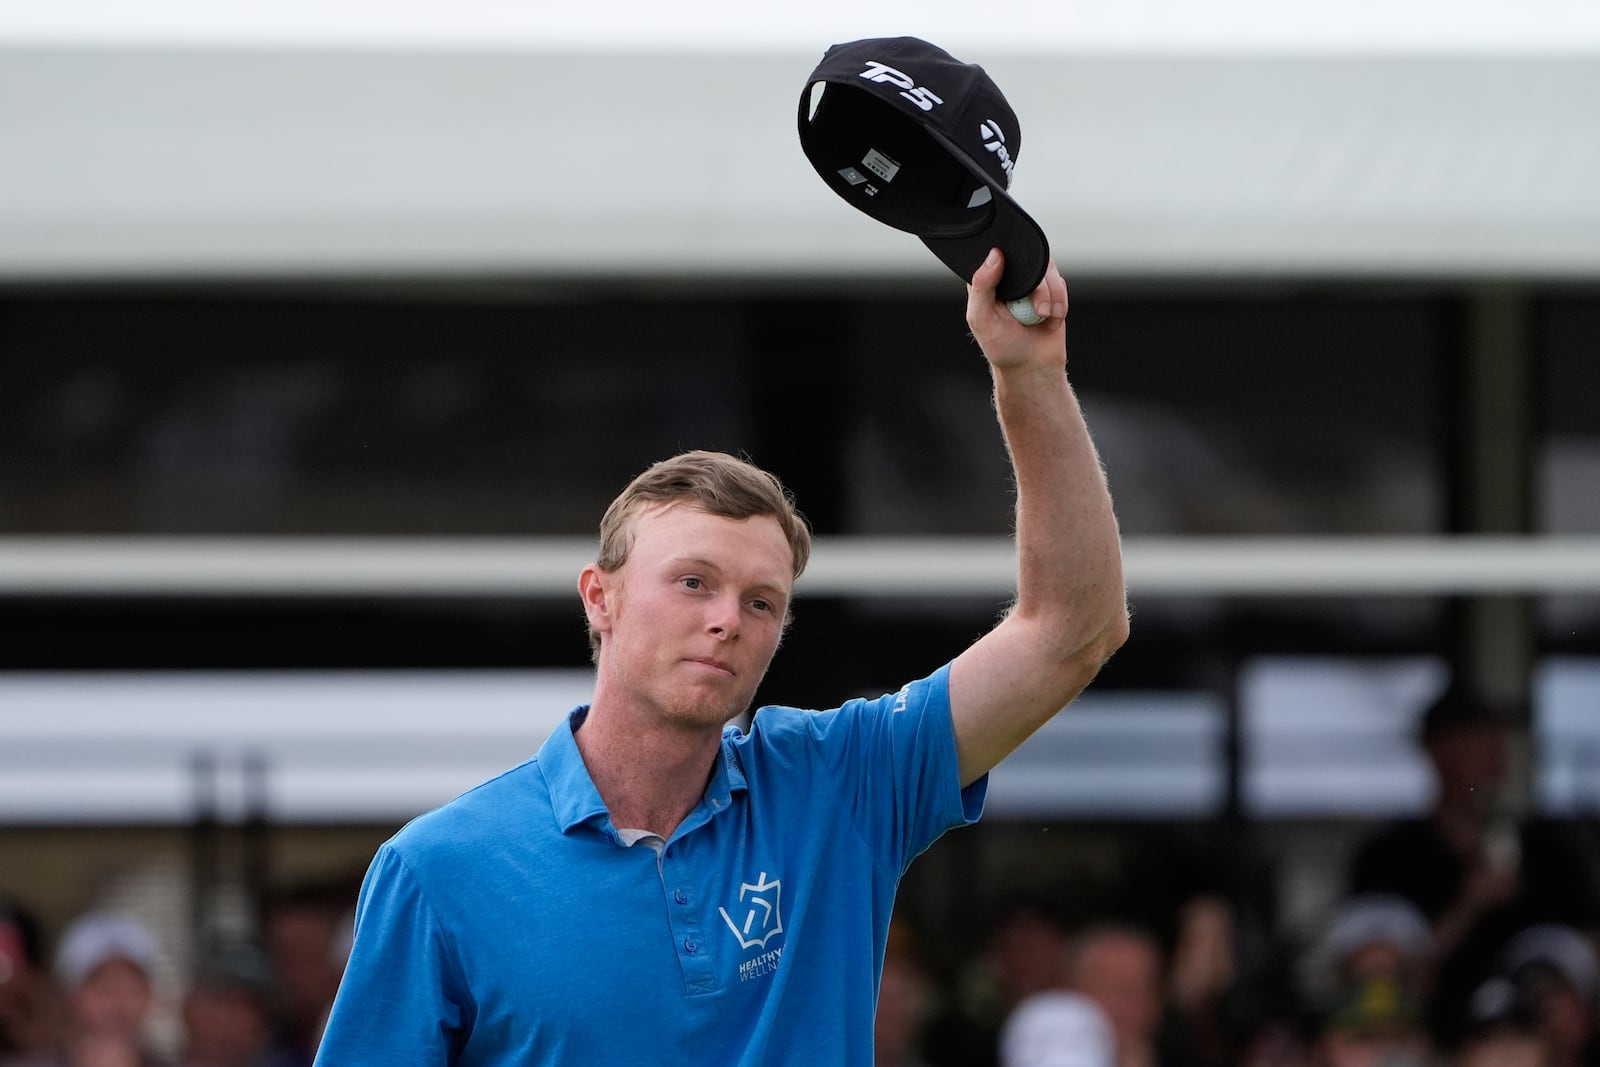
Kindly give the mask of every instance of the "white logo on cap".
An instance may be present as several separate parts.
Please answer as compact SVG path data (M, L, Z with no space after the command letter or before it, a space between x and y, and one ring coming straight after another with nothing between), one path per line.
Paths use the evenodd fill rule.
M899 95L912 103L924 112L930 111L943 100L929 89L917 86L912 78L903 72L877 61L868 61L865 70L859 77L877 83L889 83L903 90Z
M1006 185L1008 189L1014 175L1014 162L1005 144L1005 137L998 124L991 118L980 124L980 133L984 142L984 149L995 154L1006 178Z

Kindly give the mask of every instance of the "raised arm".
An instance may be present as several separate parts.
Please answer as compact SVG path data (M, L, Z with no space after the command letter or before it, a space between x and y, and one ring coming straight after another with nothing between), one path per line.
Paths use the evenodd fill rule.
M956 659L950 673L951 704L962 786L986 773L1085 688L1128 635L1128 620L1118 531L1102 467L1066 373L1065 328L1067 289L1053 262L1033 298L1037 309L1048 305L1048 320L1036 326L1021 326L994 294L1004 264L997 249L974 275L968 290L967 323L990 365L996 410L1015 474L1018 596L1001 623Z

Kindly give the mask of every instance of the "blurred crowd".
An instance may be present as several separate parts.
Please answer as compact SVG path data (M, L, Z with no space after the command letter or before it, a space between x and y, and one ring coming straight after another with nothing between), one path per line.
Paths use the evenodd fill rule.
M1201 857L1213 876L1190 881L1178 872L1195 866L1165 852L1126 867L1111 890L1088 894L1066 885L1000 900L973 940L949 958L953 938L898 914L890 930L877 1014L877 1067L1600 1067L1600 840L1591 821L1508 817L1504 803L1515 717L1452 690L1427 710L1416 737L1436 780L1431 807L1418 816L1371 828L1345 858L1343 882L1315 928L1286 932L1237 876L1240 854ZM0 1067L309 1067L349 951L355 882L343 881L272 892L260 906L258 937L206 946L183 969L183 990L161 990L168 947L130 915L91 911L49 936L23 902L0 900ZM178 1024L166 1041L152 1042L152 1016L165 992Z
M343 883L300 885L271 895L262 908L259 937L223 941L200 950L175 998L178 1025L173 1040L155 1041L153 1021L165 995L162 979L173 971L169 951L148 925L128 913L89 911L68 923L48 949L46 933L32 911L19 902L0 900L0 1067L309 1067L348 955L354 895Z
M889 944L879 1016L879 1067L1600 1067L1600 838L1592 821L1509 817L1505 801L1517 714L1452 689L1426 710L1416 738L1436 781L1426 813L1372 828L1347 857L1343 881L1321 922L1296 934L1277 929L1257 898L1223 877L1175 886L1157 915L1140 889L1165 880L1181 884L1181 856L1164 856L1107 892L1017 897L999 910L976 957L942 968L929 952L930 938L901 915Z

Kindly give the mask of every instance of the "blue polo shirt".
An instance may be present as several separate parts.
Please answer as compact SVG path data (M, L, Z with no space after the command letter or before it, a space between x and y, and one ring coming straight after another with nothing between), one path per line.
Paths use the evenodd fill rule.
M702 800L671 836L629 845L613 824L573 740L588 710L577 708L532 759L412 822L379 849L361 890L353 951L317 1057L319 1067L414 1064L531 1065L872 1065L873 1019L887 931L899 880L913 859L948 829L980 817L987 778L960 790L945 666L895 693L820 712L771 705L756 712L749 734L729 728Z

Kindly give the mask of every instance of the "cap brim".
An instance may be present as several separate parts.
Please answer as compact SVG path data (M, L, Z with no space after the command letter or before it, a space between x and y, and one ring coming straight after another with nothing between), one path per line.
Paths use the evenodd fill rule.
M999 299L1009 301L1030 295L1044 278L1050 258L1048 241L1042 228L994 180L937 130L928 127L927 132L947 150L954 159L991 190L993 210L989 222L979 230L956 236L918 235L924 244L961 279L969 280L986 258L991 248L1000 248L1005 257L1003 274L995 290Z

